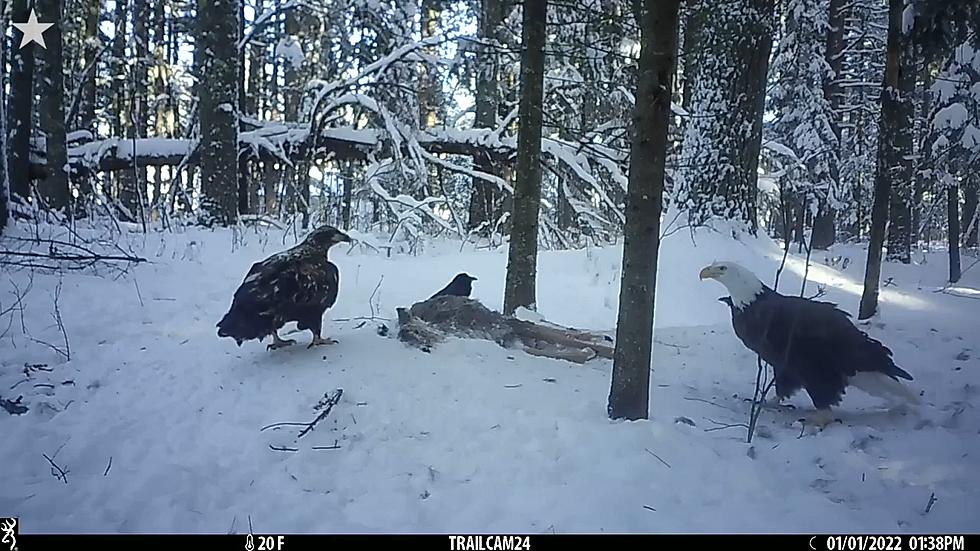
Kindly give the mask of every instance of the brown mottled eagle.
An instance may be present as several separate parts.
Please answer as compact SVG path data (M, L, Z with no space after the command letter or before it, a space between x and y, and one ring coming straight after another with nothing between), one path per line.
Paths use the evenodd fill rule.
M734 332L743 344L773 367L777 400L788 398L802 388L807 392L816 410L806 421L822 428L834 421L829 408L840 403L847 387L852 385L872 395L886 400L893 405L919 402L918 396L898 380L912 380L912 376L894 363L891 350L856 327L850 320L848 314L832 303L779 294L764 284L749 270L733 262L717 262L701 270L700 279L715 279L726 287L731 296L719 299L730 307Z
M299 330L310 330L314 335L309 347L336 343L333 339L321 338L322 317L324 312L336 302L339 286L339 270L327 257L328 250L338 243L351 241L349 236L333 227L324 226L314 230L299 244L253 265L236 292L230 309L217 325L219 337L232 337L240 347L244 340L262 340L271 334L273 341L267 348L271 350L294 344L295 340L285 340L279 337L278 330L287 323L295 321Z

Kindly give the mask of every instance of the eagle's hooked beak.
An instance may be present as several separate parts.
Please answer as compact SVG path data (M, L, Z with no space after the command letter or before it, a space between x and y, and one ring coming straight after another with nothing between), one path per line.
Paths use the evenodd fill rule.
M712 266L707 266L700 271L699 276L700 280L706 280L704 279L714 278L717 274L717 273Z
M352 242L351 238L346 234L342 232L338 232L333 236L333 241L337 243L342 242L346 242L348 243Z

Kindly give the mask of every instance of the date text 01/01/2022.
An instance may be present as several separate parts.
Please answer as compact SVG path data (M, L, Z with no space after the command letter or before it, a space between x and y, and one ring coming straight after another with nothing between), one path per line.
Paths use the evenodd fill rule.
M450 551L530 551L530 542L528 536L449 536L450 544Z
M850 536L827 536L823 543L823 548L827 551L965 551L965 538L961 535L924 535L890 536L877 535L873 536ZM811 540L811 547L817 550L820 542L817 537Z

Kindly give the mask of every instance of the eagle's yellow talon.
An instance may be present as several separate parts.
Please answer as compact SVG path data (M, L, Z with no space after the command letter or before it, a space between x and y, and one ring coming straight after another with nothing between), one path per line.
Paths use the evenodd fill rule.
M325 338L315 337L308 346L308 348L313 348L314 346L325 345L329 345L336 344L339 342L331 338Z

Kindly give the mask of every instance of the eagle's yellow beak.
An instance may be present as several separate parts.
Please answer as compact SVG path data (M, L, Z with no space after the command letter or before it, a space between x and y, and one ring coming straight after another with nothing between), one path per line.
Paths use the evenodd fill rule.
M714 271L712 266L707 266L701 270L699 276L700 280L704 280L710 278L714 278L717 274L715 270Z

